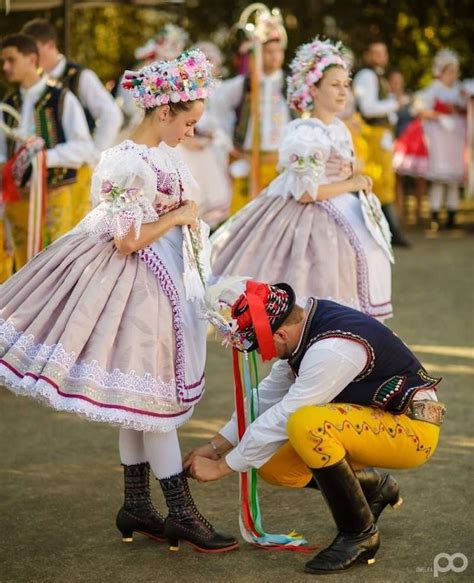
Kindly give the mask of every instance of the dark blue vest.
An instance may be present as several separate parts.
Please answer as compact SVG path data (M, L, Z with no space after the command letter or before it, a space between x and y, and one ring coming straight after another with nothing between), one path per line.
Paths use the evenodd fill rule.
M48 83L44 92L35 104L35 127L36 135L41 137L45 140L46 148L51 148L59 144L66 142L65 132L62 123L63 104L65 95L65 89ZM76 182L77 172L74 168L63 168L55 167L53 168L48 168L47 175L48 188L54 188ZM17 90L5 99L5 103L9 105L20 112L22 105L21 91ZM10 137L7 141L7 154L9 158L13 156L16 148L18 144ZM11 127L15 127L16 122L14 118L5 112L4 115L5 123ZM25 175L26 182L29 179L31 172Z
M345 338L359 343L365 348L367 355L367 362L362 372L338 394L334 401L378 407L399 414L407 409L416 392L420 390L434 389L441 379L430 376L425 370L420 362L405 344L387 327L373 318L358 311L327 300L316 300L311 298L312 306L298 347L289 361L290 365L296 376L306 352L314 343L327 338Z

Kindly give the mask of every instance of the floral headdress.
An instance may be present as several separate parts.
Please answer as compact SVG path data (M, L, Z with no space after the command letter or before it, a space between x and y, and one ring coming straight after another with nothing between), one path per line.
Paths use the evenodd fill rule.
M156 47L156 60L169 60L174 59L184 51L189 39L189 35L184 29L171 23L168 23L159 30L155 37Z
M209 88L213 86L212 66L202 52L196 49L184 52L178 59L171 61L158 61L144 67L137 71L126 71L123 78L122 85L126 90L131 90L136 103L145 110L170 103L191 101L207 97Z
M201 50L209 61L214 67L221 67L224 61L224 57L219 47L214 43L210 41L200 41L195 44L191 48Z
M323 76L326 69L335 65L343 67L346 71L350 69L350 56L342 43L338 42L334 43L329 40L322 41L317 37L311 42L300 46L290 66L291 74L288 78L288 84L287 99L291 108L299 112L305 112L311 110L313 106L313 101L309 91L309 88L320 80Z
M459 65L459 58L456 52L450 49L442 49L436 53L433 63L433 74L435 78L439 78L441 74L446 67L451 64Z
M287 36L280 10L275 8L270 12L269 10L263 11L257 15L255 24L254 35L264 44L273 41L280 41L285 49L287 45Z
M242 12L237 24L237 28L244 31L247 37L252 40L256 39L263 44L273 41L280 41L285 49L287 45L287 35L280 10L277 8L270 9L264 4L259 2L248 5Z
M159 30L155 37L149 40L143 46L139 47L135 50L135 60L140 61L170 60L177 58L184 50L189 39L188 33L180 27L169 22Z

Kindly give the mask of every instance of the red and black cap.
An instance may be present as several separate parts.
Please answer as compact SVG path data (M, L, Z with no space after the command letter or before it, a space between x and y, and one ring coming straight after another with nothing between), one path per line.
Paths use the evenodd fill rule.
M246 291L240 295L232 307L232 318L236 321L239 334L247 351L252 351L259 348L262 360L269 360L277 356L273 338L273 334L283 323L295 305L296 297L294 290L286 283L269 284L248 280L246 284Z

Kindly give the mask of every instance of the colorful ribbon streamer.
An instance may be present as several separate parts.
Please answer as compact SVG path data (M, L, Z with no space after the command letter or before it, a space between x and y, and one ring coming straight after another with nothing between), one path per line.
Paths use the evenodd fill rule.
M288 550L302 552L312 552L315 547L309 547L304 537L293 531L287 535L273 534L266 533L263 528L257 488L257 471L253 469L249 472L241 472L240 477L240 494L241 510L239 520L241 534L245 541L258 547L270 550ZM239 439L243 437L246 428L258 415L258 372L255 351L249 354L245 352L240 358L238 349L233 348L234 397ZM241 373L241 362L243 373Z

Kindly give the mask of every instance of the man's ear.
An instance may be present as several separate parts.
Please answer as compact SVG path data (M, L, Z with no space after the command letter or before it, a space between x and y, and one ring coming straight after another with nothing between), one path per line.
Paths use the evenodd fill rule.
M283 327L279 327L274 333L273 336L277 339L283 342L287 342L288 338L288 334L287 330Z

